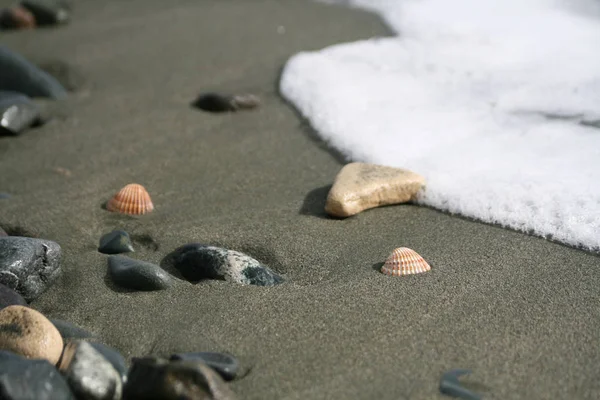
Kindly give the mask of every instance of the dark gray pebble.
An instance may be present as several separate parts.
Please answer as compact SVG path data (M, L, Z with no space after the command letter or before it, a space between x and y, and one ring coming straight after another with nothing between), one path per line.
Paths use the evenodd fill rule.
M171 280L168 274L161 268L154 264L129 258L125 256L114 255L109 257L108 262L110 275L113 281L118 285L125 288L148 291L166 289L171 285Z
M40 109L30 98L20 93L8 91L0 91L0 125L2 133L10 135L18 135L31 126L37 124L40 120Z
M168 361L152 357L134 358L132 364L124 390L124 400L138 400L151 399L172 400L189 399L232 400L236 398L235 394L229 389L219 375L203 363L186 361Z
M103 356L106 360L112 364L113 368L117 371L121 378L122 382L126 382L127 373L128 369L126 361L122 355L117 350L103 344L94 342L89 342L90 345Z
M14 52L6 47L0 46L0 77L0 90L19 92L31 97L47 97L55 99L61 99L67 97L68 94L64 87L53 77L41 69L30 62L19 54Z
M273 271L256 260L240 252L196 243L192 243L176 249L172 254L175 268L187 279L191 281L197 281L205 279L220 279L241 284L248 284L260 286L273 286L281 283L285 280Z
M27 306L27 302L25 300L20 294L8 287L0 283L0 309L13 305Z
M122 230L116 230L104 235L100 239L98 251L105 254L118 254L123 253L134 252L130 237L128 233Z
M72 339L89 338L95 336L86 330L79 327L67 321L62 320L58 319L50 319L50 320L60 333L63 339Z
M201 361L219 373L224 380L229 381L235 379L238 373L240 365L238 360L231 355L225 353L211 352L193 352L189 353L174 354L169 358L172 360Z
M0 199L7 199L11 197L12 196L8 193L2 192L0 192Z
M66 381L55 367L45 360L29 360L7 351L0 351L0 398L4 400L32 400L36 399L43 400L73 400L75 399Z
M60 275L61 271L60 267L61 249L59 245L53 241L16 236L0 237L0 282L19 293L29 302L35 299L45 291Z
M70 12L68 4L64 1L50 0L24 0L20 2L22 6L32 13L36 20L36 24L39 26L44 26L68 23L70 16Z

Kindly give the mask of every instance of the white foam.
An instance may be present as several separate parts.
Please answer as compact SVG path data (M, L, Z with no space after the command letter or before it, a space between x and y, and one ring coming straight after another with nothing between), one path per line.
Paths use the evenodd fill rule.
M321 51L298 53L286 63L280 84L282 94L296 106L325 140L353 160L406 168L422 174L429 181L420 202L439 209L530 232L569 244L600 250L600 129L588 125L600 120L600 3L595 0L353 0L353 4L378 12L400 36L332 46Z

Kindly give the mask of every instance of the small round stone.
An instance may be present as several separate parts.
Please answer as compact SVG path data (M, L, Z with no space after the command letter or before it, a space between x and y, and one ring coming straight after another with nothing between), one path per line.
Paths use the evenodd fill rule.
M126 288L147 291L167 289L171 284L170 276L161 268L155 264L133 259L125 256L113 255L108 258L109 272L112 279L117 285Z
M123 253L134 252L134 251L129 234L125 231L121 230L116 230L104 235L100 239L98 251L104 254L118 254Z
M31 359L46 359L52 364L56 364L60 358L63 348L63 341L59 332L56 328L44 315L33 309L18 305L13 305L0 310L0 349L7 350Z

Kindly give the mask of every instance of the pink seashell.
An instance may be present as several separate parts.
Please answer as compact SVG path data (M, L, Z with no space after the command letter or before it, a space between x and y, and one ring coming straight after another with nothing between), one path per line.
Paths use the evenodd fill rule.
M151 212L154 208L153 204L149 195L145 188L138 184L129 184L123 188L108 202L106 207L108 211L133 215L141 215Z
M385 262L381 270L382 273L393 276L400 276L423 273L429 271L431 268L429 264L417 253L413 250L405 247L401 247L394 250Z

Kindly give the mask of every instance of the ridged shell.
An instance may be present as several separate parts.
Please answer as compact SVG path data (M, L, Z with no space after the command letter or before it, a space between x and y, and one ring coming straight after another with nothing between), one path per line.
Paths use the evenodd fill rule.
M382 273L393 276L400 276L423 273L429 271L431 268L429 264L417 253L411 249L403 247L394 250L385 262L381 270Z
M138 184L129 184L120 190L107 204L107 211L133 215L139 215L151 212L154 208L153 204L149 195L145 188Z

